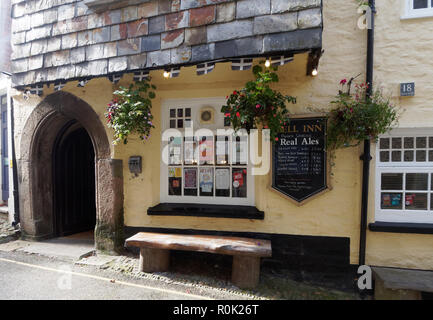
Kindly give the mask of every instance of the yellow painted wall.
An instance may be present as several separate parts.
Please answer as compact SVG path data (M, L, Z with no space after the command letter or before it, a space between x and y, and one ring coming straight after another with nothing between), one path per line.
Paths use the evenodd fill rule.
M396 5L391 5L389 1L376 1L378 13L376 17L375 48L374 76L377 86L383 87L384 92L389 93L396 104L401 110L400 127L410 128L415 127L433 127L433 64L429 56L433 43L433 18L401 20L403 9L404 1L398 1ZM366 263L373 265L433 270L433 235L367 232L367 246ZM374 222L375 184L375 157L373 157L370 180L370 194L368 222ZM413 97L399 97L400 83L415 82L417 94ZM373 143L372 152L377 147Z
M153 106L156 128L152 132L152 138L144 144L139 138L132 137L127 145L112 146L112 157L124 161L125 226L137 226L232 231L247 231L304 235L350 237L350 263L358 263L359 229L361 189L361 173L360 148L340 149L336 154L336 163L329 178L332 189L299 207L268 188L269 176L255 177L255 201L258 209L265 211L264 221L242 219L147 216L147 207L159 204L160 176L160 109L162 100L211 97L224 97L245 84L252 76L251 71L231 71L230 64L217 64L213 73L197 77L194 67L182 68L179 78L163 79L161 70L151 72L154 84L158 87ZM397 105L411 111L402 114L401 126L432 126L431 96L433 91L431 77L433 69L429 52L433 31L432 20L400 21L400 8L383 1L378 3L375 63L375 77L387 92L391 92ZM334 0L324 2L324 21L323 48L325 52L320 62L319 75L314 78L306 76L307 54L295 55L295 61L279 69L280 82L274 87L283 93L297 96L298 103L289 109L294 113L308 113L310 108L327 108L338 90L340 80L361 74L360 80L365 79L366 31L357 27L358 18L356 1ZM367 232L367 264L430 269L433 265L433 236L424 235L392 234ZM104 112L115 88L107 79L93 79L83 88L76 88L76 82L68 83L63 90L73 93L91 105L105 124ZM417 85L417 97L398 99L398 83L415 81ZM141 155L143 159L143 173L134 178L128 171L127 160L131 155ZM22 110L24 120L41 99L34 97L27 102L17 97L17 108ZM374 163L373 159L370 192L369 222L374 222ZM132 75L125 75L119 84L128 85L132 80ZM108 128L107 133L110 139L112 134ZM51 87L45 94L53 92ZM16 120L23 125L24 121Z

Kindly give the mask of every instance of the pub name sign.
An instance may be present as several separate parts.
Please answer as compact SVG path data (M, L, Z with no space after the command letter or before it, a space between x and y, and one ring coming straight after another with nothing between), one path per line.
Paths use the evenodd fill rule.
M325 148L326 138L326 127L327 119L322 117L314 118L296 118L290 120L290 125L286 128L285 132L278 135L278 139L273 146L272 181L272 188L294 200L299 203L320 192L327 189L327 157Z

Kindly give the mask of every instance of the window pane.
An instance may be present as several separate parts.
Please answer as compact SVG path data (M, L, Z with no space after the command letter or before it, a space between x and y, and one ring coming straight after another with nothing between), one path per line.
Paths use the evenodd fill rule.
M405 197L405 208L408 210L427 210L427 194L425 193L414 193L410 194L406 194Z
M199 160L201 165L210 165L214 163L214 152L213 137L211 136L205 137L207 136L202 136L204 137L200 137L199 148Z
M235 197L239 197L246 198L247 196L247 172L246 168L233 168L232 171L232 186L233 184L232 192L232 196Z
M171 137L170 136L168 150L169 148L169 165L180 165L182 160L181 159L181 144L182 138L180 137Z
M230 195L230 169L228 168L218 168L216 169L215 178L215 184L216 196L219 197L229 197Z
M387 151L381 151L380 154L380 161L383 162L389 162L390 160L389 152Z
M409 162L414 161L414 151L404 151L404 161Z
M402 138L392 138L392 149L401 149L402 147Z
M433 210L433 200L432 202L433 198L433 194L430 194L430 210ZM433 4L432 2L432 7L433 5ZM431 1L433 2L433 0Z
M183 110L184 109L180 108L178 109L177 110L177 116L179 117L183 117Z
M406 176L406 190L427 190L428 188L428 174L426 173L407 173Z
M231 160L232 164L240 164L242 165L247 164L248 150L248 137L246 136L235 136L233 137L232 146L232 151Z
M170 118L175 118L176 116L176 109L170 109Z
M192 128L192 120L190 119L185 119L184 123L184 127L187 128Z
M185 117L191 117L191 108L186 108L185 111Z
M426 0L413 0L414 5L414 9L420 9L427 8L428 6L428 1Z
M197 168L185 168L184 171L184 195L187 196L197 196Z
M195 138L193 137L185 137L184 140L184 162L186 165L190 165L197 164L197 142Z
M381 208L384 209L402 209L402 193L381 193Z
M169 185L169 195L176 196L181 196L181 194L182 188L181 190L182 182L182 168L178 167L174 168L168 168L169 172L168 176L169 182L168 187Z
M381 189L384 190L403 190L403 174L401 173L382 173L381 177Z
M426 161L426 151L422 150L418 151L416 151L416 161L418 162L422 162Z
M431 185L430 190L433 190L433 174L431 174Z
M392 151L391 156L393 162L400 162L401 160L401 151Z
M433 137L429 137L429 148L432 148L433 150Z
M229 137L227 136L217 136L216 139L215 147L216 151L215 150L216 158L216 164L221 165L226 165L228 164L229 156Z
M407 149L413 149L414 147L414 138L412 137L405 137L404 140L404 148Z
M432 162L433 160L433 150L430 150L429 153L429 161Z
M200 196L213 196L214 182L213 184L214 180L213 168L200 168L199 174L200 188Z
M381 138L380 141L380 145L379 143L380 149L389 149L390 143L390 139L388 138Z
M426 148L427 146L427 138L425 137L417 137L416 140L416 148Z

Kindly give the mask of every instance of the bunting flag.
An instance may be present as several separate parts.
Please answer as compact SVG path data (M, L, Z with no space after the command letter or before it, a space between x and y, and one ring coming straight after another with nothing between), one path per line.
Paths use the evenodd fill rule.
M198 64L197 67L197 75L202 75L207 74L213 71L215 66L215 63L204 63L202 64Z
M277 66L281 66L293 61L293 55L283 55L281 56L277 56L271 57L271 65L275 67Z
M35 84L37 85L32 85L30 91L30 93L34 95L35 94L39 96L41 96L43 93L43 84Z
M79 80L77 87L83 87L87 84L90 79L88 78L83 78Z
M232 70L239 70L243 71L244 70L248 70L252 68L253 63L253 59L251 58L241 58L239 59L235 59L231 60L232 62Z
M143 81L144 79L148 79L149 77L149 72L147 71L139 71L134 73L134 78L132 79L136 82Z
M169 78L174 78L179 76L180 72L180 67L175 67L177 68L172 68L168 71L169 73Z
M54 84L54 91L59 91L63 89L66 84L66 82L62 81L56 81Z
M123 75L124 74L118 73L116 74L112 74L108 76L109 80L113 83L115 83L119 82Z

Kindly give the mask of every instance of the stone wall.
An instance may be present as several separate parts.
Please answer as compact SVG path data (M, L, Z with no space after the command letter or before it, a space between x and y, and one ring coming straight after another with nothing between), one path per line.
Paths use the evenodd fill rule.
M39 83L52 82L63 79L67 80L106 75L112 73L144 69L161 68L245 56L260 56L275 53L304 51L321 47L322 21L321 0L168 0L150 1L135 5L128 5L129 1L123 1L127 6L96 13L87 7L84 0L13 0L12 15L12 39L13 49L12 58L13 80L16 87Z

